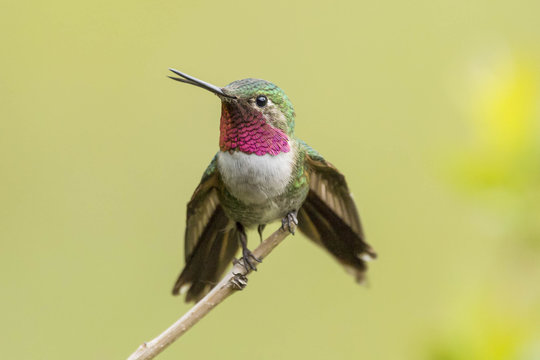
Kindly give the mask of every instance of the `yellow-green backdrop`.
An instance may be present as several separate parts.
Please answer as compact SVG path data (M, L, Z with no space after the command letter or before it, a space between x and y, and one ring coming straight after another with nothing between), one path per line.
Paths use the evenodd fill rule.
M361 212L368 238L381 257L371 265L368 287L360 287L325 253L299 235L287 239L252 277L247 290L229 299L158 358L162 359L369 359L397 360L540 359L540 168L539 119L540 33L538 1L264 1L1 1L0 8L0 355L1 359L123 359L143 341L151 339L190 308L169 291L182 266L185 206L218 145L219 100L207 92L166 79L170 66L220 86L244 77L266 78L282 87L293 101L297 114L297 135L319 150L346 175ZM250 236L252 247L258 242L256 234Z

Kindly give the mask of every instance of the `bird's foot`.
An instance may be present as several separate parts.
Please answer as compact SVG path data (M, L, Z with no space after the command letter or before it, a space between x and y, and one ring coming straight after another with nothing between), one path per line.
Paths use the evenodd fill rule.
M288 230L290 233L294 235L295 233L296 226L298 225L297 212L298 211L290 211L282 220L282 229L286 231Z
M241 260L247 274L252 270L256 271L257 269L254 262L258 262L261 263L262 261L258 258L248 249L247 244L247 238L244 227L241 223L237 222L236 225L239 232L239 240L242 247L242 256Z
M244 275L240 273L236 273L232 274L234 275L232 279L230 281L232 285L235 290L242 290L246 287L248 282L248 278Z
M256 265L254 264L263 262L262 261L262 260L256 257L247 247L243 247L242 252L243 255L241 259L242 263L247 273L248 272L252 271L257 271Z

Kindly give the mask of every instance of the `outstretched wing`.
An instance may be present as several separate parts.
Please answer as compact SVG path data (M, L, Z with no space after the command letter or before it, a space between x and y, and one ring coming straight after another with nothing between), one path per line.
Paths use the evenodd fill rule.
M238 249L238 234L230 219L225 214L220 204L218 196L219 177L216 166L215 157L204 174L200 183L187 206L187 216L185 236L185 258L186 264L174 286L173 291L174 295L187 291L186 301L197 301L205 295L218 281L220 276L231 262Z
M366 261L376 258L376 254L373 250L364 240L364 235L356 207L343 175L332 165L313 149L304 143L306 154L305 162L309 177L310 189L306 200L298 213L299 229L309 238L327 250L361 283L364 279L367 268Z

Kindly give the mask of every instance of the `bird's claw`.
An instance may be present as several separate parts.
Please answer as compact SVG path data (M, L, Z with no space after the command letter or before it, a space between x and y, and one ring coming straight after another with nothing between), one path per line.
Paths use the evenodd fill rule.
M232 285L235 290L242 290L246 287L248 282L248 278L243 274L239 273L235 273L232 275L234 275L230 281Z
M253 261L260 263L262 262L262 260L256 257L249 249L245 248L242 251L243 255L241 259L239 260L242 260L242 264L247 272L253 271L257 271L256 265Z
M298 211L292 211L294 212L289 212L282 220L282 229L285 231L289 230L288 231L292 234L294 235L295 233L296 226L298 225L297 212Z

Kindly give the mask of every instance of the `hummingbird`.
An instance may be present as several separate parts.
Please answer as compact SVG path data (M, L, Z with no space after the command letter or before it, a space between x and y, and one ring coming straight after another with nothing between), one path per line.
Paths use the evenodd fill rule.
M364 241L364 234L355 203L343 175L315 150L295 136L295 112L291 102L282 89L268 81L251 78L235 81L222 88L203 81L174 69L168 69L178 76L168 76L174 80L199 87L217 95L221 102L219 150L206 169L199 184L187 206L187 214L185 234L185 265L173 287L173 295L186 294L186 302L199 300L214 287L241 247L243 264L247 271L254 270L260 260L252 254L247 245L246 229L257 227L261 242L265 225L281 219L283 229L294 233L296 226L301 233L326 250L360 283L364 281L368 261L376 258L376 252Z

